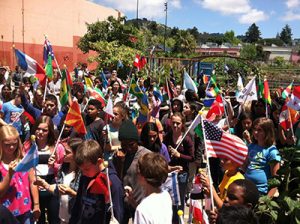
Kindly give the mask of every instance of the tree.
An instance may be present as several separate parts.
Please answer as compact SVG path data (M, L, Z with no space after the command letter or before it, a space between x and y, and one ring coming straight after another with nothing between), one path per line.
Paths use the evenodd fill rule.
M93 43L100 41L104 41L111 42L116 41L117 45L124 45L132 48L136 48L141 50L145 47L140 44L143 42L137 41L144 36L140 36L138 30L131 24L127 25L123 23L124 19L123 17L118 20L111 16L105 21L99 21L92 24L87 24L87 33L82 37L78 43L78 47L86 54L89 50L95 50Z
M241 58L247 59L250 60L254 60L252 61L256 60L257 52L256 46L253 44L245 44L241 50L240 54Z
M286 44L291 45L292 41L292 32L290 27L288 26L290 25L286 25L282 30L280 34L280 39Z
M257 27L255 23L253 23L248 29L248 30L245 35L246 37L245 36L245 41L249 43L256 43L260 38L261 40L260 34L261 36L261 33L258 26Z
M177 34L174 39L176 41L173 49L173 53L180 53L189 54L194 53L196 46L196 41L193 35L189 33L190 32L184 30L180 30Z
M196 41L198 42L199 37L199 33L197 27L194 26L192 29L187 29L188 32L193 35Z
M233 45L237 45L239 42L240 44L240 40L236 37L235 38L235 34L233 30L229 30L231 31L226 31L224 35L225 40Z

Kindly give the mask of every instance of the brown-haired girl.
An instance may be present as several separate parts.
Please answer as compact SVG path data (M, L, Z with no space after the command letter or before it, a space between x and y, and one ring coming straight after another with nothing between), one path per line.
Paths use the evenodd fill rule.
M253 143L248 146L248 164L245 175L245 178L250 180L255 183L260 193L264 195L268 194L269 196L273 196L276 190L274 189L268 189L268 184L267 182L270 177L275 176L277 172L280 167L280 162L281 158L278 150L274 144L275 142L275 138L274 125L272 120L267 118L262 117L257 119L253 123Z

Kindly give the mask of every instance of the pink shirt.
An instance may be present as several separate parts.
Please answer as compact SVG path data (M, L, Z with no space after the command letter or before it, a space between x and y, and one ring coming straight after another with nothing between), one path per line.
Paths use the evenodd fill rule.
M11 180L9 188L5 195L1 198L0 199L0 203L11 211L14 216L18 216L23 214L31 210L30 186L29 177L29 173L27 172L15 172ZM4 166L2 162L0 162L0 181L2 181L4 177L8 174L8 171Z

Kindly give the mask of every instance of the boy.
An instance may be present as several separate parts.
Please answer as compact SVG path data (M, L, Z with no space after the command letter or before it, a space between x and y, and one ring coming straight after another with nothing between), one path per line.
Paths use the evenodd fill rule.
M145 197L137 207L136 210L134 220L134 224L149 224L153 223L158 224L168 224L172 223L172 201L170 196L167 191L162 191L160 187L166 181L168 174L168 164L163 156L157 153L146 153L139 158L137 166L139 171L138 182L145 190Z
M103 171L105 170L102 157L103 152L101 147L95 140L87 140L80 144L77 149L75 157L76 164L78 165L82 173L76 199L71 214L70 224L86 224L84 223L93 224L100 224L109 223L110 217L107 210L109 201L109 196L106 175ZM114 213L115 217L118 221L121 221L123 214L123 198L124 194L122 184L114 171L113 167L109 167L109 174Z

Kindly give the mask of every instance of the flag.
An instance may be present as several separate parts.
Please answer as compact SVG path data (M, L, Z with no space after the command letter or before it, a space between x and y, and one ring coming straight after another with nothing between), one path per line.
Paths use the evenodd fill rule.
M21 69L25 71L25 73L29 74L30 75L42 74L45 75L45 71L42 67L42 66L37 63L36 60L35 60L27 55L21 51L17 49L15 49L15 53L17 61L18 64Z
M174 97L174 93L172 89L170 87L170 81L166 79L166 81L163 87L163 94L162 94L164 101L168 101L173 99Z
M267 79L264 79L264 98L265 102L269 104L270 106L271 104L271 99L269 87Z
M109 98L107 102L107 104L104 110L104 112L113 117L114 117L113 108L113 103L111 98Z
M88 88L93 88L93 82L91 78L85 75L84 76L85 83Z
M237 101L241 103L245 103L250 101L257 100L257 92L255 82L255 78L257 77L253 77L245 87L239 94L236 98L237 98Z
M144 95L144 94L140 88L137 84L134 78L131 79L131 80L129 92L130 93L138 98L142 99Z
M105 75L103 71L101 71L100 74L100 76L102 80L102 85L104 89L107 89L108 84L108 80L107 80Z
M214 118L217 115L223 115L224 111L224 107L222 97L219 95L218 95L215 100L211 107L206 116L206 120L207 118L208 120ZM215 116L213 116L214 114Z
M77 101L73 101L66 116L65 123L66 124L73 127L77 133L82 134L87 134L85 126L83 119L81 115L80 107Z
M214 74L212 77L211 75L210 81L207 86L206 91L206 95L209 97L216 97L218 94L219 93L221 92L217 85L216 80L216 78ZM213 86L210 85L213 84Z
M136 54L133 65L137 68L141 67L140 66L140 55L138 54Z
M291 128L292 125L291 122L290 118L289 113L288 107L286 105L286 104L282 107L281 112L279 116L279 123L282 128L286 131L286 130Z
M183 85L183 89L189 89L195 92L196 94L198 91L198 90L194 82L187 72L185 70L184 72Z
M93 89L89 87L88 86L87 90L91 99L95 99L99 101L102 105L102 107L105 107L106 103L107 103L105 99L105 97L103 93L99 88L95 88Z
M181 204L179 189L178 180L178 173L176 172L170 172L172 173L168 173L168 176L165 182L162 184L161 189L169 192L170 195L172 200L172 204L178 206L182 205Z
M299 111L300 109L300 86L295 86L291 95L290 101L288 101L287 106L297 111Z
M144 67L147 63L147 61L146 57L142 56L140 60L139 68L140 70L144 68Z
M48 56L48 60L46 65L45 67L46 75L48 79L48 80L52 80L53 78L53 72L52 59L50 53Z
M121 60L118 60L117 64L117 68L123 68L124 66Z
M195 118L191 125L192 126L187 129L193 130L198 137L202 139L203 139L203 133L201 125L201 116L199 113Z
M263 98L264 86L262 82L260 77L259 76L258 89L258 96L259 98Z
M89 192L90 193L95 194L99 194L104 195L105 201L107 203L111 202L110 201L110 195L109 197L108 183L109 185L106 174L102 172L100 172L95 179L91 180L88 185L87 189Z
M200 202L197 200L191 200L191 208L190 208L192 212L193 216L193 223L196 224L209 224L208 216L205 211L201 206Z
M225 132L207 120L203 120L205 136L206 152L209 157L224 158L229 159L234 162L241 166L246 159L248 153L248 149L245 143L238 137L229 133Z
M51 57L51 64L53 59L54 59L54 55L51 43L50 42L46 37L44 43L43 55L44 65L46 65L47 64L49 59L48 58L49 54Z
M289 85L282 93L282 98L285 99L288 97L289 97L290 94L292 89L293 81L289 84Z
M158 98L161 102L163 101L163 97L161 93L161 92L158 87L154 86L153 91L153 95Z
M238 74L237 89L236 94L237 98L241 92L244 88L242 78L240 75L241 74Z
M203 74L202 80L203 78L203 83L206 84L209 82L210 78L210 76L208 75Z
M66 69L62 70L61 84L60 93L60 98L59 96L60 102L62 107L66 105L68 102L68 91L66 73L67 75L67 69Z
M24 157L23 158L16 167L15 170L17 172L26 172L30 170L32 168L37 166L39 161L38 151L37 146L35 141L33 141L31 147Z
M139 39L135 36L131 35L129 37L129 41L133 43L136 43L138 40Z

